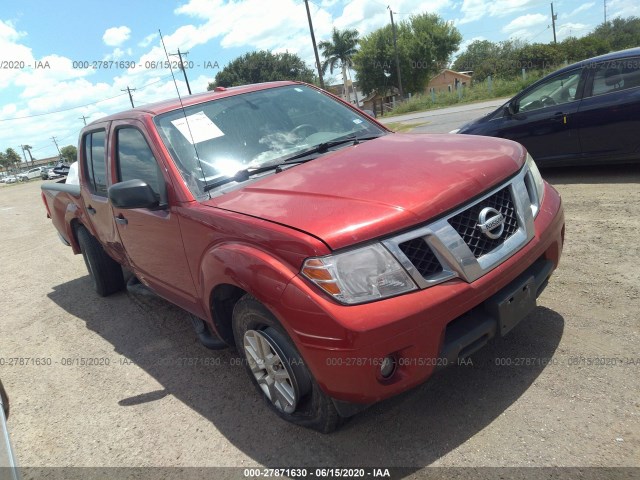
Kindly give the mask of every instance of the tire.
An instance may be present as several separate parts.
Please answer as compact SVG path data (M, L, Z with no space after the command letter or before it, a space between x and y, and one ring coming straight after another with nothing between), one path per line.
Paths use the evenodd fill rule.
M100 243L83 227L79 227L77 231L77 236L84 260L95 290L101 296L107 296L122 290L125 285L122 267L106 253Z
M236 304L233 313L233 331L237 348L244 361L245 366L254 385L270 407L281 417L289 422L325 433L333 431L343 423L344 419L340 417L332 401L320 388L307 368L292 341L269 310L252 296L246 293ZM282 360L280 368L284 367L290 379L283 386L296 393L293 405L279 398L274 402L265 390L269 380L274 378L266 368L262 369L264 374L262 383L259 383L257 376L252 370L251 363L256 364L244 344L248 342L248 348L251 349L251 343L257 339L267 342L271 355ZM278 367L276 363L272 368Z

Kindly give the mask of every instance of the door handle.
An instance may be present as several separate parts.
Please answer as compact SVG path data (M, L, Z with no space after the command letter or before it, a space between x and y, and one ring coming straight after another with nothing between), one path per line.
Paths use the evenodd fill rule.
M566 125L567 123L567 115L562 112L558 112L554 114L553 119L561 122Z
M89 205L87 208L87 210L90 215L94 215L96 214L96 210L91 206Z
M128 220L124 217L121 214L120 216L116 216L115 219L116 223L120 225L124 225L128 224Z

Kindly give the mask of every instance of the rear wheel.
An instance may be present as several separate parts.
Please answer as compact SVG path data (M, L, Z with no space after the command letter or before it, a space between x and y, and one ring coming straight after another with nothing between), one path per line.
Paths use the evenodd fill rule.
M254 384L273 410L284 419L290 422L326 433L335 430L343 421L329 397L323 393L306 367L303 360L291 340L275 318L265 307L252 296L247 294L236 303L233 313L233 328L236 346L243 359L248 372Z
M79 227L77 231L78 242L80 246L85 263L95 289L100 296L107 296L123 289L125 285L123 274L122 267L105 252L102 246L95 237L90 234L87 229L83 227Z

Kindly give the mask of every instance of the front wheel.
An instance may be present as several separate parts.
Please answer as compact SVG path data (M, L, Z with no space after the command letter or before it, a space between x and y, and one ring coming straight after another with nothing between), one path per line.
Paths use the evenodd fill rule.
M125 285L122 267L105 252L102 246L95 237L90 234L87 229L83 227L79 227L77 231L77 237L87 269L91 278L94 288L99 296L107 296L123 289Z
M233 329L236 346L243 359L248 372L254 384L272 409L284 419L290 422L325 433L335 430L343 421L329 397L323 393L308 370L292 341L269 310L248 293L236 303L233 313Z

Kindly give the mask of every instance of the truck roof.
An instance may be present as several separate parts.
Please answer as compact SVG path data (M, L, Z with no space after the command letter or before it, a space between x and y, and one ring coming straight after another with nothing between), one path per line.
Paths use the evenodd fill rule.
M277 81L232 87L222 87L214 90L182 97L182 104L179 98L175 98L153 103L143 105L138 107L113 114L96 120L87 125L85 129L96 123L120 119L131 118L147 115L156 115L168 112L184 106L185 107L209 101L215 99L272 88L303 83L294 81Z

